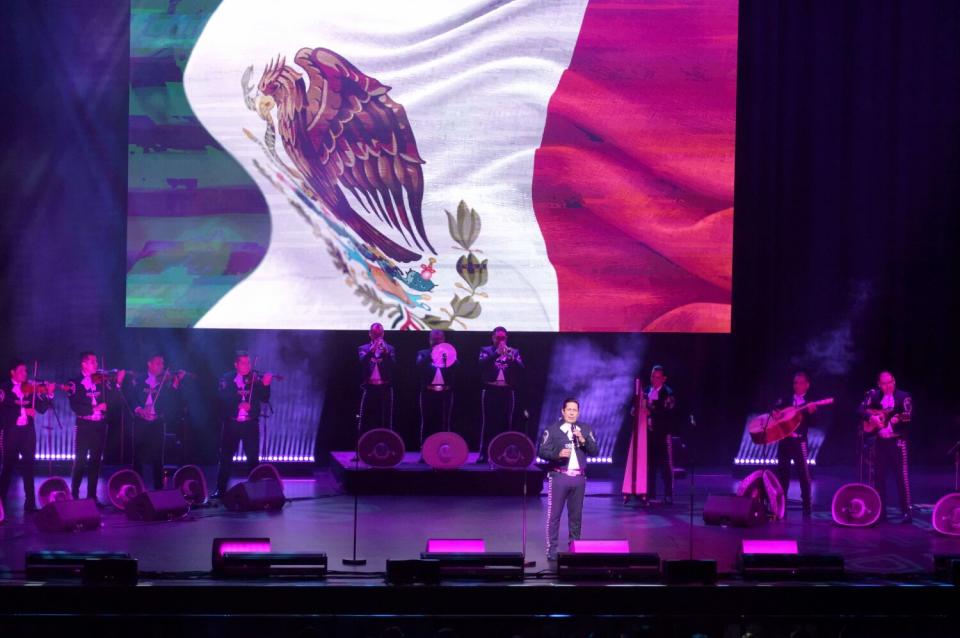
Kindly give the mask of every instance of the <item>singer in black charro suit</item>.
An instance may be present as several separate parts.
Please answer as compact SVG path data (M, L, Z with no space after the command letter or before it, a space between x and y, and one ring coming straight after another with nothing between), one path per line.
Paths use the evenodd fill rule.
M548 480L547 543L546 547L548 560L555 561L557 557L560 520L565 506L568 512L569 543L579 539L581 534L583 501L585 493L587 457L598 455L598 444L591 427L578 421L580 403L574 398L566 398L563 404L561 420L548 427L540 437L538 456L547 462Z

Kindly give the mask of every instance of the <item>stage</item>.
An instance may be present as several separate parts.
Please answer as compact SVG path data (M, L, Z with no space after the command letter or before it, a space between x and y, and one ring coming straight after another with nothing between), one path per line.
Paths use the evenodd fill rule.
M955 588L934 578L934 555L960 554L960 538L940 536L931 530L929 510L917 510L912 524L885 523L868 529L841 528L832 522L827 508L835 488L851 479L850 472L818 468L814 488L814 518L803 520L798 502L791 501L786 519L749 529L705 526L701 512L707 493L730 493L738 482L727 467L695 474L692 557L717 560L719 579L715 587L667 585L656 579L639 583L558 581L555 563L546 562L544 543L545 496L531 495L526 499L526 558L537 563L527 568L522 581L490 583L448 580L434 587L385 585L386 560L418 558L428 538L484 538L488 552L523 552L523 501L521 496L360 494L357 554L368 561L364 567L343 567L342 560L352 555L354 497L344 492L331 471L319 471L309 478L286 478L283 489L290 502L279 512L234 513L215 507L194 509L185 519L173 522L133 522L111 508L103 510L103 528L93 532L41 533L15 506L0 529L0 615L9 627L58 626L55 614L110 614L133 609L171 632L203 625L245 636L279 627L300 631L322 626L317 636L334 627L351 635L378 635L398 624L417 635L433 635L445 626L465 635L499 634L535 624L533 618L551 616L548 625L567 635L588 634L587 627L612 634L634 626L633 635L675 635L663 628L689 627L689 631L718 636L718 627L764 619L774 608L779 622L828 622L853 614L864 635L878 635L899 625L876 620L907 604L914 617L910 628L923 627L925 636L950 635L957 612ZM653 552L668 560L690 558L689 481L678 481L674 505L623 505L617 478L590 480L585 504L583 538L628 540L633 552ZM326 552L331 570L326 579L304 578L220 580L211 577L211 543L215 537L269 537L276 552ZM51 549L81 552L97 550L127 552L139 561L139 587L81 587L79 581L26 582L23 569L26 552ZM796 539L801 554L835 554L845 558L846 578L818 582L777 581L758 586L738 573L738 554L742 539ZM953 482L951 467L914 471L914 490L919 502L935 502ZM136 619L116 617L117 630L136 627Z
M195 508L184 520L158 523L133 522L112 508L103 509L103 527L95 532L41 533L18 507L20 492L12 490L6 522L0 525L0 562L7 578L14 577L23 569L25 552L44 549L124 551L138 559L142 573L200 573L210 570L211 540L216 537L271 537L274 551L327 552L332 569L342 570L341 560L351 555L354 499L341 490L331 471L319 471L311 478L285 478L284 491L289 502L280 512L230 512L218 507ZM872 528L843 528L832 523L828 507L835 488L851 479L847 472L818 468L814 485L814 518L802 519L798 501L790 500L786 519L752 528L706 526L701 517L706 494L730 494L738 483L727 468L707 471L695 475L693 558L717 559L721 575L735 575L740 539L797 539L801 554L841 554L850 576L908 578L931 574L935 554L960 554L960 537L941 536L931 530L929 510L918 509L911 524L884 523ZM516 494L499 496L363 494L359 498L358 555L367 559L367 567L355 573L382 572L386 560L417 558L428 538L483 538L490 552L523 552L523 501L518 484ZM636 504L624 505L619 494L619 478L590 480L584 508L583 538L592 539L628 539L633 552L656 552L664 559L689 558L689 482L678 481L674 505L652 504L647 510ZM538 563L527 574L543 578L551 572L544 553L544 522L547 496L531 493L526 500L527 530L526 557ZM912 483L917 503L932 503L952 488L952 467L914 471Z

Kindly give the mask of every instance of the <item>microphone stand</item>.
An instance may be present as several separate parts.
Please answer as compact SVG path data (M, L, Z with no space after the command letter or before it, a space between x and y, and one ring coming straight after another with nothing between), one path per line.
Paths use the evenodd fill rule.
M523 568L536 567L536 561L532 560L526 561L527 535L527 500L528 494L527 479L526 475L529 469L529 465L522 468L520 473L522 481L522 498L521 535L523 564ZM526 434L529 430L529 412L525 409L523 412L525 420L524 425L524 433ZM536 450L534 450L534 462L536 458Z
M366 565L366 559L361 558L357 558L358 519L358 509L359 491L355 487L354 494L353 535L353 547L352 558L346 558L342 561L344 565L353 566L361 566ZM357 428L357 434L355 447L354 468L356 474L359 470L359 446L361 423L361 413L356 414Z

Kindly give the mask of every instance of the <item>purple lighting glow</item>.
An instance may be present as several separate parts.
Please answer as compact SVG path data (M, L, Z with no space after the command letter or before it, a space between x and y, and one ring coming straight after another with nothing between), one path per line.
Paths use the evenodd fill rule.
M790 539L742 539L742 554L799 554L797 540Z
M570 549L571 553L623 554L630 553L629 541L625 539L617 539L615 540L576 540L571 543Z
M482 539L428 539L426 545L426 553L485 553L485 541Z

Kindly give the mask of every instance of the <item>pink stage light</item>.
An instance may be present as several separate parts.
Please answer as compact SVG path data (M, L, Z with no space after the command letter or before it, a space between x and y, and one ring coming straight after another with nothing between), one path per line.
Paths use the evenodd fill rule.
M426 553L485 553L485 541L482 539L428 539L426 545Z
M797 541L790 539L742 539L742 554L799 554Z
M570 549L571 553L578 553L582 554L586 553L607 554L625 554L630 553L629 541L625 539L618 540L576 540L571 543Z
M212 548L212 564L215 571L223 565L223 556L228 553L271 553L271 542L269 538L252 538L214 538Z

